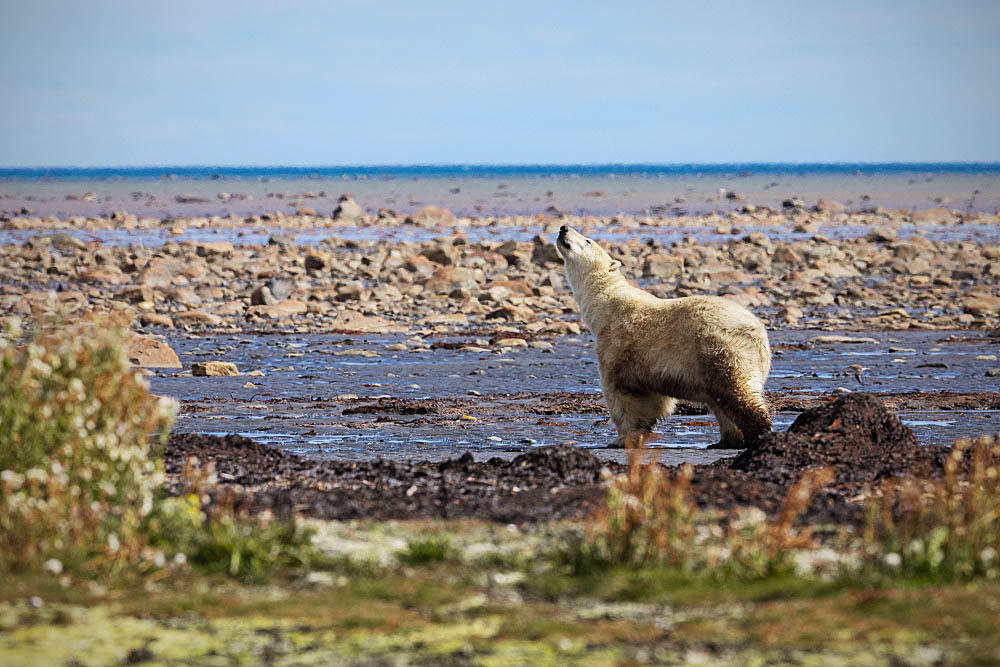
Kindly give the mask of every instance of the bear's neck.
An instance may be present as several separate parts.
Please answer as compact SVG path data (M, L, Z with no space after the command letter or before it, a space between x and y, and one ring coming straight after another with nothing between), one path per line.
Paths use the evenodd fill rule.
M574 287L574 295L579 306L582 318L589 328L596 334L595 326L607 320L623 300L628 298L629 293L635 290L618 270L597 276L587 276L579 290Z

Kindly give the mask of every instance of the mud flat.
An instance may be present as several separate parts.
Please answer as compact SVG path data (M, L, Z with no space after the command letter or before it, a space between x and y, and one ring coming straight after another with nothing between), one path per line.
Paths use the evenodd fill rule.
M261 445L243 437L173 433L165 451L166 469L176 479L189 456L214 465L222 486L238 490L243 501L258 510L267 509L283 517L295 513L327 519L477 518L508 523L586 517L603 502L605 476L624 472L627 465L601 460L584 449L563 445L535 448L508 460L497 457L478 462L468 453L441 461L316 461ZM906 475L926 479L941 475L949 449L939 445L920 446L911 430L872 394L856 393L804 411L787 430L771 434L734 457L695 465L692 486L693 497L700 506L726 510L740 505L758 507L769 513L780 511L790 489L806 470L827 466L834 471L833 482L816 495L802 517L804 522L853 523L861 520L861 498L879 483Z

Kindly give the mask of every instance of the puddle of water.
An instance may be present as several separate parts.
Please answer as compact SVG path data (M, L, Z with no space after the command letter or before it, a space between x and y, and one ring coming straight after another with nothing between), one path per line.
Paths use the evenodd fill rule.
M539 399L504 398L514 392L551 395L557 392L585 392L593 402L600 402L599 378L592 343L585 337L554 338L552 354L528 348L500 356L491 352L471 354L445 349L389 354L383 346L404 340L406 336L345 336L321 334L258 338L242 334L192 338L168 331L167 338L186 366L197 358L195 351L222 350L218 358L235 362L242 371L287 365L284 356L290 349L325 350L373 349L383 356L360 363L357 357L309 353L292 360L293 370L252 377L193 378L159 370L151 379L151 390L189 402L193 408L177 420L178 431L218 432L220 427L318 458L436 459L457 456L469 450L477 457L512 456L533 446L567 442L592 449L597 455L611 459L620 455L603 448L616 437L605 414L534 414ZM994 392L1000 385L1000 379L984 376L989 363L974 357L998 352L987 339L941 344L942 331L875 333L884 342L863 344L845 351L843 345L802 350L790 346L777 357L766 389L804 397L831 395L838 387L892 393L923 391ZM922 444L949 444L959 437L1000 432L1000 414L987 411L927 412L901 413ZM376 422L380 414L341 415L342 410L378 396L423 400L445 399L483 402L461 408L479 421L460 420L458 415L390 415L391 422ZM696 451L719 439L713 416L674 416L659 426L656 448ZM819 332L789 331L772 333L772 342L793 344L813 339ZM847 367L852 356L844 352L864 352L864 385L859 384ZM921 356L947 362L948 370L913 368ZM775 428L785 429L797 415L778 413ZM888 348L910 348L908 364L892 363L902 353ZM337 400L340 395L361 395L359 400ZM463 340L462 335L451 335L441 340ZM255 387L243 387L249 379Z

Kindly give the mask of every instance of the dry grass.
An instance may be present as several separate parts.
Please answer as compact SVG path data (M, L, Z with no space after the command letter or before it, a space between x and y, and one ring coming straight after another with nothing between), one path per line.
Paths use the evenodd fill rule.
M825 543L816 538L813 527L797 523L817 492L835 478L830 468L807 469L787 493L782 510L771 518L756 508L741 508L726 514L698 511L691 498L690 485L693 469L688 465L672 471L650 461L642 451L632 456L627 474L608 479L607 507L596 515L584 538L569 549L567 559L578 573L611 567L666 567L689 573L758 578L774 575L838 576L857 581L903 578L949 581L977 578L998 579L1000 568L1000 440L992 437L956 441L941 478L928 479L902 478L889 480L867 495L864 526L855 537L846 529Z
M596 515L584 539L568 551L570 562L578 572L605 567L669 567L692 573L699 572L756 577L791 572L799 566L795 558L796 553L807 552L817 546L810 527L798 528L795 523L808 506L814 494L834 477L832 471L826 468L807 471L790 491L778 516L772 519L756 508L743 508L727 516L697 510L691 498L689 486L694 469L687 464L672 472L652 460L642 450L631 454L628 473L608 479L607 507Z
M945 465L944 475L940 479L922 480L907 478L886 482L868 504L862 542L863 563L867 571L884 576L895 573L938 580L950 580L977 577L996 579L1000 572L1000 441L988 436L972 440L964 439L956 442Z

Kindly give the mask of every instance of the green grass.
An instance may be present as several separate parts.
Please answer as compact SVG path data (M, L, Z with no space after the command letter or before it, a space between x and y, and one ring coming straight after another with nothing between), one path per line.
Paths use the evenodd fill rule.
M454 554L450 539L441 535L432 535L426 537L416 538L409 541L405 549L397 553L397 558L403 563L410 565L419 565L444 562Z
M804 651L820 663L842 660L859 664L918 664L928 650L948 663L987 663L1000 657L1000 584L985 581L973 586L898 582L891 586L860 588L841 582L821 583L793 578L716 582L659 568L611 569L602 576L529 572L519 585L497 586L492 568L447 561L391 567L370 575L343 575L335 585L314 586L294 577L276 577L267 585L245 585L226 576L206 577L191 572L146 588L116 589L88 600L85 586L36 588L28 579L0 584L0 662L16 664L15 657L40 650L36 642L51 636L44 653L58 663L74 656L88 664L99 663L97 647L74 649L85 636L99 636L122 653L104 657L104 662L120 662L126 650L148 644L154 658L196 665L221 660L252 661L265 650L278 665L311 660L330 662L397 660L428 663L515 662L529 659L540 664L573 664L577 661L642 661L655 654L665 661L683 662L693 649L705 653L714 664L781 663ZM33 609L24 603L29 592L44 593L44 604ZM55 637L75 638L76 645Z

